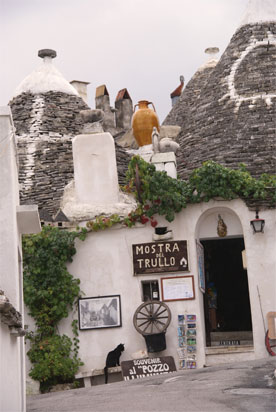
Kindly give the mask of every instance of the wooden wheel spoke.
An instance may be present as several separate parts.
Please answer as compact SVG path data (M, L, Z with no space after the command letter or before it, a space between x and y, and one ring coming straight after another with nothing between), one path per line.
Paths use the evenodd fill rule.
M156 314L157 314L158 310L161 308L161 304L159 304L159 305L155 312L153 313Z
M137 319L138 320L147 319L150 317L146 316L145 316L141 318L137 316L136 320Z
M160 327L158 326L156 321L155 320L154 324L156 328L159 332L162 332L162 329L158 328Z
M147 306L144 306L146 307L142 308L146 310L148 315L150 315L151 314Z
M148 323L145 327L145 328L141 330L143 331L144 333L151 324L151 322L147 322Z
M161 304L155 313L155 315L159 315L158 316L164 313L164 311L165 313L167 309L165 308L160 312L158 314L158 312L161 307Z
M163 313L167 311L165 308L164 310L159 313L158 312L158 316L163 314Z
M148 318L147 320L143 322L138 325L140 327L146 324L147 323L151 323L151 322Z
M144 315L142 316L148 317L148 315L150 314L147 309L147 313L142 312L142 310L138 312L137 316L140 315Z
M155 322L159 323L160 324L165 326L166 324L166 322L159 321L157 318Z

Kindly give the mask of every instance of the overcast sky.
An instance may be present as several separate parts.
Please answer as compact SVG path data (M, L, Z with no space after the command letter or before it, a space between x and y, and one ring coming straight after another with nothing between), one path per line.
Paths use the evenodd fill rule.
M224 51L242 19L248 0L0 0L0 40L1 53L0 76L0 105L6 105L12 97L15 89L22 80L43 62L37 55L38 49L51 48L58 52L54 63L68 81L79 80L90 82L88 89L90 107L94 108L95 87L106 83L112 107L118 91L123 88L127 88L134 104L143 99L153 101L161 122L171 108L170 94L179 84L179 75L184 74L186 84L194 73L207 59L204 50L208 47L220 47L220 54Z

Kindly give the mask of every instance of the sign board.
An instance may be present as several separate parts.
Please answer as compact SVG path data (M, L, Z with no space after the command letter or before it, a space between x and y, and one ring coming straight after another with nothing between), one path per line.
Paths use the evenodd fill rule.
M194 277L189 275L190 276L181 276L175 277L161 278L162 300L165 301L186 300L190 300L195 298L194 282Z
M134 275L143 274L162 273L184 271L189 271L188 262L187 241L168 241L166 242L155 242L132 245L133 253L133 257Z
M121 361L121 367L124 380L129 380L142 378L144 377L157 375L161 374L165 374L176 371L176 368L173 356L166 356L164 357L150 358L125 361Z
M205 293L205 277L204 258L204 248L202 244L200 242L196 241L197 256L198 266L199 285L200 290L204 293Z

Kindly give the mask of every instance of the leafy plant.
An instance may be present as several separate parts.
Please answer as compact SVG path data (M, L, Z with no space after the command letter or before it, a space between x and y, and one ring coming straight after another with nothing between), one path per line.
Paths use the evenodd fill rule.
M33 366L30 372L30 376L35 380L39 380L41 392L45 392L52 386L59 383L66 383L74 381L74 376L78 369L81 363L77 356L72 356L72 341L68 336L55 334L43 338L40 334L35 334L29 337L32 343L31 348L27 353L31 362L32 362Z
M145 215L151 218L154 214L164 215L166 219L170 222L174 220L175 214L179 212L189 204L205 201L219 197L226 200L230 200L236 198L262 200L266 200L273 206L276 201L276 176L264 174L258 179L253 178L246 169L244 165L240 165L239 169L229 169L217 163L210 161L203 163L202 167L195 169L192 173L188 181L170 178L165 172L156 171L154 166L146 162L138 156L134 156L130 161L127 176L127 185L124 187L125 191L134 193L142 211ZM137 169L139 174L139 178L137 178Z
M61 230L55 227L45 226L39 234L23 236L24 300L29 310L29 314L34 318L37 327L36 331L27 335L31 345L28 355L33 365L29 375L40 382L42 392L54 384L73 381L76 372L82 363L78 356L78 335L76 322L71 323L74 336L73 341L67 336L60 336L57 332L57 326L61 319L66 318L80 294L80 280L75 278L68 272L66 264L71 261L76 251L74 243L76 238L84 240L87 229L72 232Z
M175 219L175 213L178 213L189 204L198 203L203 201L207 202L211 199L220 198L227 200L238 198L245 200L251 199L258 200L266 200L271 206L275 205L276 199L276 175L262 174L259 179L253 178L242 163L238 169L229 169L213 161L208 161L203 163L202 167L195 169L192 173L188 181L178 179L174 179L168 176L166 172L156 171L154 165L148 163L138 156L133 156L129 164L126 179L127 183L122 189L128 193L133 193L138 203L138 207L126 217L120 217L116 214L109 217L99 216L94 220L87 223L89 230L95 231L109 227L117 223L130 227L139 222L143 224L150 222L154 228L157 224L154 215L163 215L169 223Z

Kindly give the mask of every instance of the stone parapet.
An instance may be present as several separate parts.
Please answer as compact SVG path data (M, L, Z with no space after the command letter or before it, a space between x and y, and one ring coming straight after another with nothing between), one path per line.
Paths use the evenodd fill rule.
M151 163L155 165L157 171L166 171L168 175L169 176L173 178L177 178L176 165L176 158L175 153L171 152L167 152L163 153L157 153L153 155L151 159Z

